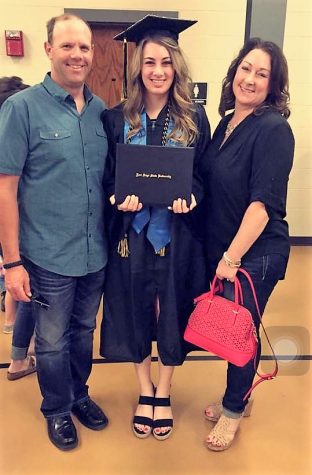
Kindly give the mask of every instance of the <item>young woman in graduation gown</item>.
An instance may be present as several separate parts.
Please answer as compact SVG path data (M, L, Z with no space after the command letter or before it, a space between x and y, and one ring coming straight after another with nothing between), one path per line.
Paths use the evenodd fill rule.
M128 99L121 104L105 113L103 120L109 143L109 160L106 185L108 199L109 256L104 297L104 316L101 329L100 355L114 360L134 363L140 391L139 403L133 419L132 430L137 437L144 438L152 434L159 440L164 440L171 434L173 423L170 402L170 388L174 367L182 364L188 351L192 349L183 339L184 330L193 307L193 299L208 288L204 261L202 242L197 231L196 206L203 198L202 180L198 172L200 160L210 140L210 128L204 109L192 104L189 91L190 81L188 69L176 39L171 36L171 23L167 31L146 30L141 38L134 38L138 42L130 68L128 82ZM114 187L116 143L185 147L195 147L192 196L190 205L178 198L170 207L149 207L150 217L143 225L139 223L142 212L146 209L138 196L128 196L122 204L115 204ZM157 341L159 375L156 390L151 377L151 353L153 340ZM159 232L160 227L160 240L155 243L154 231Z

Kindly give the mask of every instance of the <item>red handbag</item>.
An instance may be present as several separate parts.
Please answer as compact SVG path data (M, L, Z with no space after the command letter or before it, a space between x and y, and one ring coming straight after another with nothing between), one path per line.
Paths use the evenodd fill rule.
M210 291L201 295L194 300L196 306L189 319L184 335L185 340L199 347L209 351L237 366L244 367L252 358L256 366L256 360L258 344L257 334L251 313L243 305L243 299L242 288L239 279L235 276L234 287L234 302L216 294L223 289L222 282L215 276L212 282ZM265 330L262 324L261 316L255 291L252 280L246 270L240 268L239 271L247 278L252 290L261 325L268 341L275 360L275 370L271 373L262 375L257 372L260 378L252 387L245 396L245 399L249 395L253 388L262 381L272 379L276 376L278 369L276 357Z

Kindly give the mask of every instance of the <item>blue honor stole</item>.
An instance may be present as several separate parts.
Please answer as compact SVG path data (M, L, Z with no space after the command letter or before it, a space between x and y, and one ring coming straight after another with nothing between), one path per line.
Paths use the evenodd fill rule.
M136 213L132 221L131 225L138 235L142 231L147 224L148 224L146 235L147 238L154 248L156 254L163 256L165 255L165 246L170 243L171 237L171 230L172 212L165 206L143 206L142 210ZM146 145L147 134L146 119L146 113L142 111L141 118L141 128L135 136L131 137L131 143L136 144ZM124 143L127 143L128 139L128 135L130 128L129 124L125 121L124 130ZM180 146L179 143L170 139L166 141L166 146ZM173 129L174 123L170 117L167 134L169 135Z

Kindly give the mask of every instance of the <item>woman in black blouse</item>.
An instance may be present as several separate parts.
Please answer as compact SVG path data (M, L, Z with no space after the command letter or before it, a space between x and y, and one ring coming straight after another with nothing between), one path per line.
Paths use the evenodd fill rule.
M206 191L205 203L207 260L211 278L215 274L224 281L224 296L233 300L233 281L240 265L249 272L253 280L262 313L277 281L284 278L290 249L288 227L285 220L288 177L293 163L294 141L291 129L287 122L289 115L288 71L285 57L279 47L271 42L253 38L246 43L231 64L223 83L219 111L222 118L213 136L203 168ZM208 406L205 412L206 418L217 423L208 436L206 444L209 449L219 451L228 448L232 442L242 417L250 412L250 405L246 408L248 401L242 399L252 384L255 372L253 359L243 368L228 364L227 385L222 401ZM258 331L259 321L249 286L245 279L240 277L244 294L244 305L251 311Z
M190 348L183 339L184 331L193 306L193 299L206 288L207 280L202 243L195 230L196 220L193 210L203 197L202 181L198 171L200 161L210 140L210 128L204 109L193 105L190 96L190 83L189 72L177 42L177 33L194 22L148 16L118 36L136 42L137 46L130 67L129 76L128 99L105 114L103 119L109 142L109 150L106 189L110 202L108 206L109 255L104 296L104 316L101 331L101 355L119 361L134 362L141 394L132 425L134 435L143 439L152 433L157 440L164 440L171 434L173 425L169 394L174 367L182 364ZM129 160L131 160L131 144L179 147L195 147L195 154L193 175L192 199L189 207L185 200L176 199L170 208L157 206L145 207L138 196L129 195L123 203L115 204L115 164L117 143L129 143ZM157 340L158 358L158 380L156 392L151 378L151 352L153 340ZM165 239L160 250L153 241L152 230L164 230ZM151 214L142 227L137 224L144 208Z

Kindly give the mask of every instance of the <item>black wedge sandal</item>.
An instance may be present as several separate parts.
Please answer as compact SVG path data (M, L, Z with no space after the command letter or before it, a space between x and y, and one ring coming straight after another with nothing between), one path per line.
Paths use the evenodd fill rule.
M151 434L153 426L153 419L148 417L135 415L133 418L132 426L133 432L135 436L142 439L147 438ZM154 396L144 396L140 395L138 403L138 405L147 405L154 406ZM146 432L140 430L134 425L136 424L145 425L149 427L150 429Z
M158 419L153 421L153 435L156 439L160 441L165 440L171 435L173 428L173 419ZM154 400L154 408L162 406L163 407L167 407L171 406L170 400L170 396L165 398L161 398L155 397ZM171 428L167 431L163 433L156 433L155 430L157 428L162 428L165 427L169 427Z

